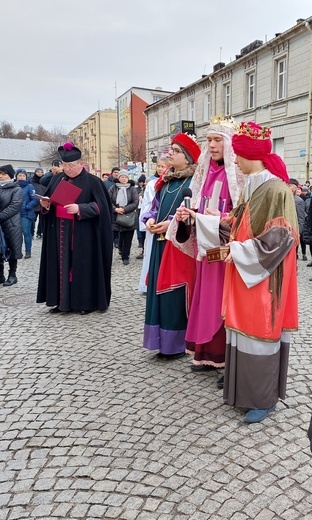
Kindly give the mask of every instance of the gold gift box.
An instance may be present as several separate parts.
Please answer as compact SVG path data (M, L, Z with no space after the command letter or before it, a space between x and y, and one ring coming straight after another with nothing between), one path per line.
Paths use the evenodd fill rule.
M230 250L229 246L220 246L206 251L206 258L208 263L211 263L219 261L224 261L225 259L228 255L230 251Z

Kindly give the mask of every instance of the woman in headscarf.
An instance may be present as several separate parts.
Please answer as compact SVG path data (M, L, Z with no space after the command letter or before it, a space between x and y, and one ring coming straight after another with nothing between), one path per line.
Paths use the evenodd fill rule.
M194 139L189 135L181 133L173 137L168 153L168 157L171 168L160 178L155 187L157 194L154 200L155 204L149 213L142 217L145 221L147 230L154 234L148 277L147 298L143 346L150 350L158 350L158 358L175 359L185 355L185 335L190 286L193 281L193 270L188 257L173 247L171 243L166 240L165 235L171 220L183 199L183 190L189 187L200 153L200 148Z

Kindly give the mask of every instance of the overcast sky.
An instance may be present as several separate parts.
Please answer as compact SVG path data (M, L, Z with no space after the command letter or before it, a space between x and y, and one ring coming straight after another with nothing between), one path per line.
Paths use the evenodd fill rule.
M165 90L175 91L196 81L204 74L212 72L213 65L221 60L227 64L247 45L255 40L269 41L279 32L283 32L295 25L298 18L312 17L312 0L100 0L1 0L0 100L0 121L5 120L13 124L16 130L27 124L34 127L41 123L45 128L61 127L67 132L100 108L115 108L115 99L133 86L149 88L161 87Z

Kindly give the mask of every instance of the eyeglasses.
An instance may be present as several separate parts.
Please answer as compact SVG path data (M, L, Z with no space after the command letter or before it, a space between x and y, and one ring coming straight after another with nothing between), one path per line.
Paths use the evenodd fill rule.
M78 164L79 166L79 162L75 163L71 163L63 162L62 163L63 168L74 169Z
M183 151L177 148L169 147L169 152L171 152L175 155L179 154L180 153L184 153Z

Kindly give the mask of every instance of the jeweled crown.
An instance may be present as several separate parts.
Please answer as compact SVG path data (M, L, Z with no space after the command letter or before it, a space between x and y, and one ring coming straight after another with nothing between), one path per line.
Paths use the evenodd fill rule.
M237 132L240 135L245 135L253 139L268 140L271 138L271 129L268 127L258 125L255 123L251 122L245 123L246 122L241 122L239 128Z

